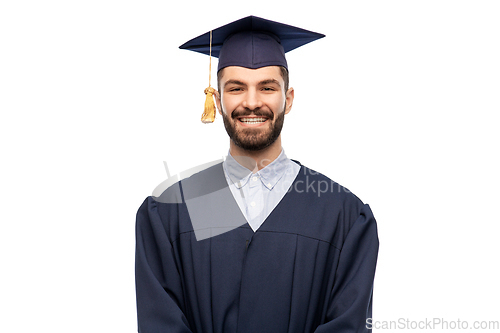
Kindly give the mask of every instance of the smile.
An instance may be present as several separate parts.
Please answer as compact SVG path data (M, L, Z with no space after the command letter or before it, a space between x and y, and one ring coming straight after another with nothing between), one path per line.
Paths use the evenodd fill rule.
M260 117L245 117L243 118L239 118L238 120L243 123L248 124L257 124L265 122L267 119L268 118Z

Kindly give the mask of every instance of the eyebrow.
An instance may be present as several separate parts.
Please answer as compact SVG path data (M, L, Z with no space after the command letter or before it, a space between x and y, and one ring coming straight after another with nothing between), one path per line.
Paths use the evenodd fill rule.
M246 84L240 81L236 80L228 80L228 81L224 83L224 87L230 84L245 86L246 86Z
M268 80L264 80L260 82L259 81L259 85L278 84L277 85L281 87L281 86L278 80L274 79L266 79Z
M281 87L281 86L278 80L274 79L268 79L261 81L257 84L260 85L277 84L277 85ZM228 81L224 83L224 86L231 84L245 86L247 85L245 83L238 80L228 80Z

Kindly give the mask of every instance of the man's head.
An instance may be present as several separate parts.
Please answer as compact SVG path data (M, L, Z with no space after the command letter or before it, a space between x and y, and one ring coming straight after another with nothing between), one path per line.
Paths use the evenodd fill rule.
M256 151L264 149L272 145L280 136L285 114L291 111L294 95L294 88L288 88L288 72L285 68L278 66L269 66L253 69L236 66L229 66L219 71L218 76L219 91L216 95L217 108L222 116L227 133L234 144L242 149L250 151Z
M288 65L284 54L310 42L324 37L324 35L303 29L253 16L249 16L210 31L183 44L179 47L219 58L218 65L218 85L219 91L215 93L217 107L223 118L226 129L233 143L246 150L258 151L276 143L276 148L280 143L280 134L285 114L290 111L294 94L293 89L288 88ZM215 118L215 111L210 102L213 88L209 87L204 91L207 95L205 111L202 116L202 123L212 122Z

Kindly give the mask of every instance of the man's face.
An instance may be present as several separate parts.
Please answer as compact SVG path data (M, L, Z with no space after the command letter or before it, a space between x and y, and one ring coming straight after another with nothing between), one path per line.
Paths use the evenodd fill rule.
M258 69L251 69L234 66L223 68L222 77L220 81L220 94L216 99L218 109L222 116L226 130L231 140L239 147L245 150L254 151L261 150L273 144L280 135L285 115L290 111L292 105L294 92L292 87L286 93L280 68L276 66L263 67Z

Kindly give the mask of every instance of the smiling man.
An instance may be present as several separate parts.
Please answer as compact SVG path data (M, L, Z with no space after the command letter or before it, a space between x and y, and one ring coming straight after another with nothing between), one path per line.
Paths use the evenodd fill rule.
M217 95L217 105L223 118L225 127L231 140L231 150L239 150L244 154L248 151L261 151L265 149L272 149L275 154L281 147L280 135L285 115L291 110L294 92L293 88L285 89L282 71L285 69L275 66L270 66L257 69L250 69L234 66L230 66L220 71L222 87L221 93L224 97L224 107L222 107L220 95ZM229 115L223 110L233 110Z
M137 213L136 281L138 324L140 333L167 332L240 333L286 333L367 332L366 321L371 317L372 291L378 248L376 223L369 207L346 189L325 176L289 159L282 150L281 133L285 117L292 109L294 90L288 86L288 66L284 53L324 36L310 31L255 17L248 17L214 30L212 46L207 32L180 47L218 57L218 90L215 94L216 104L230 139L229 154L225 161L197 173L171 186L160 196L147 198Z
M285 114L289 113L293 104L294 90L286 87L284 78L288 75L283 67L275 66L269 66L253 69L236 66L229 66L219 71L219 88L221 92L216 94L217 107L223 119L226 130L230 138L230 156L247 156L252 157L256 167L260 169L265 166L267 162L273 161L281 154L281 131L283 126Z

